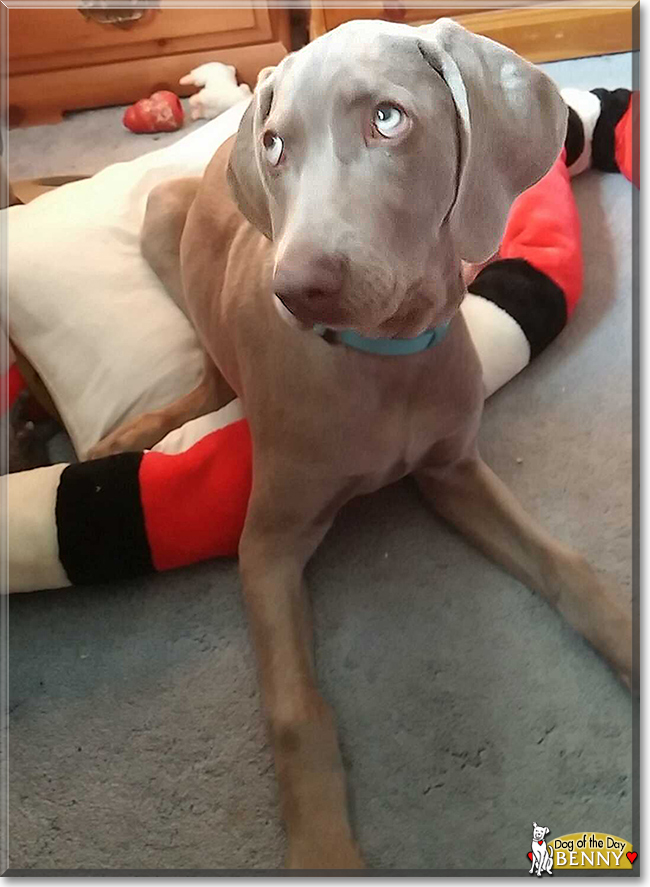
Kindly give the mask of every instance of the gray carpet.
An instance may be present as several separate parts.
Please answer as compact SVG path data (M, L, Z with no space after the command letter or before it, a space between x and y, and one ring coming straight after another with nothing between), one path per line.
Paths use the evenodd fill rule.
M407 481L349 505L311 564L309 578L315 613L318 667L322 688L337 710L358 835L369 865L386 869L525 870L533 819L551 827L551 837L592 828L632 839L632 701L602 661L540 599L490 564L426 511ZM284 847L269 749L260 712L254 667L234 562L217 562L118 586L21 596L11 600L10 860L12 868L169 869L273 868L281 864ZM586 279L583 299L568 330L534 364L490 400L486 411L481 444L485 458L545 525L618 579L625 599L631 596L631 315L632 187L621 176L587 173L574 184L583 220ZM59 126L11 132L11 176L92 171L180 136L138 137L120 133L118 109L75 115ZM630 86L631 56L619 55L545 66L563 87Z

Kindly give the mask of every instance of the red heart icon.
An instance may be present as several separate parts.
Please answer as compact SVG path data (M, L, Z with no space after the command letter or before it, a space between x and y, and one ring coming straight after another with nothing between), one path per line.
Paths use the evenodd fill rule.
M626 853L627 858L630 862L632 865L636 859L639 853L631 851Z
M544 840L541 840L537 842L539 843L537 844L542 845L543 841Z
M532 852L528 852L527 857L528 855L529 860L532 861L533 856Z
M184 115L182 106L177 95L170 91L162 90L152 94L150 98L142 99L126 109L123 118L123 123L125 127L136 133L147 133L165 131L174 131L180 128L183 124Z

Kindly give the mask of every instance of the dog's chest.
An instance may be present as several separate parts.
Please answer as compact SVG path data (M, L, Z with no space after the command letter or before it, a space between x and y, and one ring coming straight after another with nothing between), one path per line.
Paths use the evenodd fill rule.
M332 449L338 452L339 464L345 467L345 472L357 478L361 493L373 491L394 482L416 470L431 459L438 446L448 439L456 436L465 424L465 417L453 416L448 412L432 407L430 403L409 403L375 411L371 409L359 409L358 419L353 430L348 423L337 424L339 433Z
M330 405L327 414L328 426L323 438L324 445L340 466L345 466L346 473L357 478L361 493L370 492L393 482L423 466L453 461L475 433L482 404L482 385L473 365L470 372L454 376L453 355L450 361L421 359L421 368L410 366L399 367L399 357L392 367L379 366L376 373L367 378L349 373L347 385L339 385L337 402ZM451 374L441 371L448 362Z

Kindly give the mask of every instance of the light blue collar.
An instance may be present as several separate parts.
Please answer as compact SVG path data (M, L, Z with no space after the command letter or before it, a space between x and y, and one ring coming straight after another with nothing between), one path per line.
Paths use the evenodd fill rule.
M334 340L360 351L383 356L398 356L415 354L428 349L442 342L445 336L450 322L446 322L413 338L372 338L363 336L352 330L346 330L333 333ZM318 325L313 328L320 335L325 335L327 331L325 327Z

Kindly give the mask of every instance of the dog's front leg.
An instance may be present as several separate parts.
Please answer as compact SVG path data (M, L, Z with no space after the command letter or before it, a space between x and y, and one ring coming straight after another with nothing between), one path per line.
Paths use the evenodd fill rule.
M279 786L281 809L288 836L287 867L298 869L352 869L363 865L355 844L348 819L345 781L333 712L317 690L312 656L310 615L303 585L303 568L330 525L319 520L309 523L301 505L285 509L275 496L274 503L255 495L254 489L240 548L240 564L245 600L256 653L263 700L267 712Z
M114 454L151 448L165 437L171 431L181 427L185 423L219 409L234 399L235 395L211 361L206 356L204 373L200 382L190 392L164 407L135 417L121 425L88 450L86 456L88 460L102 458Z
M606 587L582 555L553 538L530 517L507 488L475 453L447 467L432 466L421 470L414 475L423 493L438 513L470 538L483 551L530 587L540 592L612 665L629 688L632 682L632 630L631 611L616 592Z

